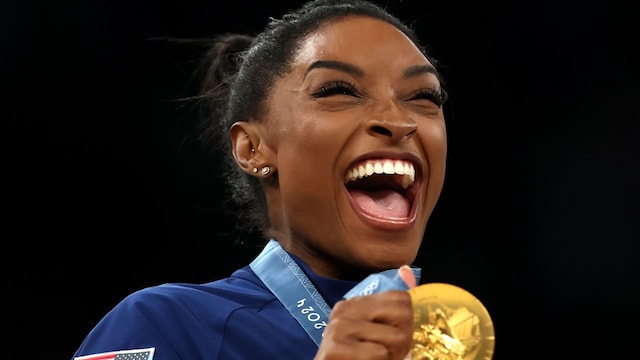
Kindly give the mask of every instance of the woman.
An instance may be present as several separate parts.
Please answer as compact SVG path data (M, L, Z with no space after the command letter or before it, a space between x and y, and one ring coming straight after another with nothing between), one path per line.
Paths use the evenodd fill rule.
M208 101L208 135L218 132L223 136L210 139L229 145L229 186L242 214L249 216L238 224L251 230L254 223L264 234L265 249L252 263L224 279L205 284L168 284L144 289L128 296L100 321L73 355L75 359L367 359L403 359L409 353L412 340L412 302L406 290L417 283L409 266L415 260L428 221L443 187L447 144L442 105L446 98L438 71L410 29L378 6L358 0L341 1L317 0L271 23L255 38L229 34L217 38L208 54L208 74L204 81L203 100ZM387 271L397 274L404 284L377 291L358 287L368 275ZM361 296L346 296L355 288Z

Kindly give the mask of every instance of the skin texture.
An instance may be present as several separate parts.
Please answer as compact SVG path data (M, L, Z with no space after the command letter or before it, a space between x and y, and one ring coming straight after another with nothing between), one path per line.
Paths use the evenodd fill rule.
M294 60L291 71L276 82L267 101L265 114L257 121L237 123L232 129L236 157L245 171L252 173L253 167L271 166L272 173L265 181L265 190L270 211L271 233L290 252L301 258L318 274L329 277L344 278L387 269L411 263L417 254L427 222L443 186L446 152L446 132L442 109L431 101L423 99L413 99L413 94L421 88L440 88L435 74L426 73L407 79L403 73L412 66L430 64L419 50L398 30L386 22L364 17L348 17L324 26L307 38ZM414 158L421 182L416 201L418 205L415 219L398 224L365 221L351 205L344 183L345 173L354 160L364 156ZM334 95L318 99L311 95L321 87L336 81L346 81L357 86L357 95ZM334 60L355 66L364 73L360 76L339 70L316 67L309 71L313 63L320 60Z
M406 36L387 22L360 16L350 16L327 24L306 38L294 59L291 70L276 82L267 101L266 109L260 118L234 124L232 134L235 159L245 171L263 179L271 224L270 232L286 250L302 259L319 275L332 278L355 279L363 275L412 263L417 255L426 226L443 186L447 148L445 123L442 108L435 101L415 95L422 89L441 89L436 74L425 72L406 77L407 70L419 66L432 65ZM411 345L412 322L411 300L405 291L389 291L339 302L334 308L316 359L403 359ZM364 216L351 203L345 184L345 175L355 162L367 158L410 159L416 167L417 188L413 215L399 219L380 219ZM355 89L344 94L338 93L320 97L314 96L322 87L341 81L354 85ZM316 62L329 60L346 64L355 71L323 65ZM252 171L265 166L272 168L268 177Z

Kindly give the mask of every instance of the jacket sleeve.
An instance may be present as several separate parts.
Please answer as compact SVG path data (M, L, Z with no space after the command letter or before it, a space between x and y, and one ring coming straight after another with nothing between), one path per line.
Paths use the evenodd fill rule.
M138 349L153 349L152 357L146 360L216 359L221 341L215 341L216 331L193 312L194 306L189 295L182 292L189 290L169 285L161 285L140 290L126 297L104 316L88 334L74 354L72 359L88 355ZM207 336L209 341L202 341L202 336Z

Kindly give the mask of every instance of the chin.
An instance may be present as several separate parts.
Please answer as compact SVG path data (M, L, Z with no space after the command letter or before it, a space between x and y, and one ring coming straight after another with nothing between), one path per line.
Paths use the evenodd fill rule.
M363 255L362 259L369 266L367 266L370 270L381 271L399 267L403 265L411 265L417 256L417 247L406 247L391 243L392 244L386 243L386 245L382 246Z

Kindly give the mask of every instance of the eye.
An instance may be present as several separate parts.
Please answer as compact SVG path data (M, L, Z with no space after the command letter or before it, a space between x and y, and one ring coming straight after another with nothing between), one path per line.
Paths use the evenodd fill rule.
M447 92L443 89L425 88L421 88L413 93L408 100L428 100L440 107L445 103L448 97Z
M345 81L337 81L333 82L327 83L311 94L315 98L322 98L331 96L336 95L341 95L356 96L357 92L355 85Z

